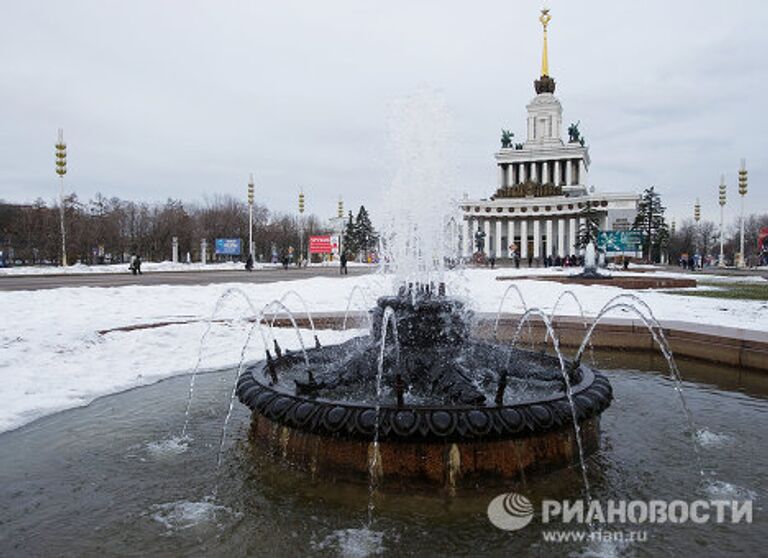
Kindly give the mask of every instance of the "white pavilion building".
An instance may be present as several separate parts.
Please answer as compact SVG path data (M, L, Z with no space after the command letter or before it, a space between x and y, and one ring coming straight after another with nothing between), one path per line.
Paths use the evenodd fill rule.
M588 186L590 162L589 151L578 131L578 125L573 125L568 129L569 139L567 143L562 140L562 104L554 95L555 81L548 75L547 26L551 17L545 8L540 18L544 31L541 78L534 82L536 95L527 106L527 140L521 144L513 144L510 137L502 138L502 148L495 155L498 172L498 188L490 198L477 200L463 199L460 204L463 217L461 236L461 251L465 258L476 252L474 237L479 230L485 233L485 254L498 258L512 257L514 249L525 263L531 257L538 262L547 256L562 257L577 254L576 243L579 226L585 221L580 215L586 204L591 204L599 216L600 230L620 230L629 228L636 214L639 195L634 193L599 193Z

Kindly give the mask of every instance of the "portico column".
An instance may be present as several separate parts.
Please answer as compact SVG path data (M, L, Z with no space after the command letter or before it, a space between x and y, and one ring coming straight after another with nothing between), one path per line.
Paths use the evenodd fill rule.
M462 231L461 254L462 257L467 257L469 254L469 246L472 246L467 242L470 237L470 226L469 221L465 218L462 223Z
M565 229L566 223L565 219L561 218L558 220L558 224L557 239L558 243L557 248L557 255L561 257L566 256L565 235Z
M571 218L569 221L569 250L568 255L572 256L576 254L576 230L577 222L576 218Z
M548 161L544 161L543 163L542 161L542 178L541 180L543 184L548 182L550 181L549 174L549 163Z
M536 218L533 222L533 255L535 258L539 258L541 254L540 245L541 238L540 233L540 220Z
M586 163L582 158L579 162L579 181L583 186L587 187L587 174Z
M525 182L527 178L526 167L525 163L519 163L518 166L519 174L518 178L520 184Z
M545 248L547 256L553 256L553 223L551 219L547 219L545 223L546 227L546 241Z
M538 179L536 164L537 163L532 161L530 164L531 165L530 170L530 180L534 182L536 182Z
M514 225L515 221L510 217L507 222L507 244L506 251L509 257L513 256L510 246L514 243L514 229L515 229Z
M528 233L527 220L524 219L520 221L520 249L521 259L528 259Z
M502 221L499 217L496 220L496 242L495 257L498 258L502 257Z
M484 220L484 231L485 235L484 244L484 251L486 255L490 255L490 251L491 245L490 246L491 238L491 226L490 219L486 218Z
M552 181L555 186L559 186L561 183L560 176L561 178L560 169L560 161L555 159L554 164L554 177L553 181Z
M572 184L572 161L570 160L565 160L564 163L566 166L566 185L569 186Z
M504 187L504 171L503 166L502 164L498 164L498 183L500 187Z

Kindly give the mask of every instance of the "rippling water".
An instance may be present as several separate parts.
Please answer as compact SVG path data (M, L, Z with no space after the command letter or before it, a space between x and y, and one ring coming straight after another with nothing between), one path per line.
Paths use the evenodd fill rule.
M407 555L506 555L524 553L547 555L732 554L758 555L763 552L768 526L762 511L768 485L768 376L681 361L687 397L697 422L697 436L707 477L700 479L685 422L670 380L652 371L662 369L662 362L651 356L598 355L598 365L607 371L617 398L602 418L603 449L589 459L589 479L596 499L755 499L754 525L696 524L647 526L649 540L643 543L559 544L543 542L540 517L523 530L511 533L498 530L487 520L486 507L500 490L463 491L452 497L433 491L381 492L376 503L377 514L372 525L366 525L367 487L317 482L252 450L247 439L249 414L239 404L234 414L216 499L212 498L218 439L234 371L201 375L188 439L178 438L183 421L187 379L182 377L98 400L89 406L47 417L18 430L0 435L0 556L163 555L326 555L330 556ZM573 499L581 497L579 472L567 470L534 479L520 479L508 487L529 497L537 509L542 498Z

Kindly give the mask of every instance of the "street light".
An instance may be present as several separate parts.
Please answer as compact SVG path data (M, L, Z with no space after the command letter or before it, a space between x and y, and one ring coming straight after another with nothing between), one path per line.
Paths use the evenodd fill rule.
M337 219L339 224L338 247L338 254L340 258L342 253L343 248L342 244L343 240L344 220L344 205L343 200L341 196L339 196L337 207Z
M719 188L720 222L720 250L718 266L722 268L725 267L724 252L724 207L726 204L726 187L724 175L721 175L721 182Z
M305 208L305 196L301 188L298 198L299 221L300 231L300 255L299 266L301 266L303 262L304 254L304 229L303 216Z
M58 139L55 145L56 168L56 172L60 179L60 218L61 240L61 263L62 267L67 267L66 242L65 217L64 198L64 177L67 172L67 156L66 145L63 134L63 128L58 128Z
M747 182L748 176L745 159L741 159L741 164L739 172L739 193L741 197L741 207L740 230L740 251L738 261L738 267L742 268L746 267L746 263L744 255L744 199L747 193Z
M700 247L701 241L701 233L699 223L701 216L701 211L700 202L698 198L697 199L694 206L694 219L696 223L696 233L697 241L696 252L704 251ZM700 267L703 267L703 254L699 254L701 265L700 263Z
M248 200L249 210L249 254L253 260L254 257L253 234L253 215L254 193L255 188L254 181L254 174L250 173L247 189Z

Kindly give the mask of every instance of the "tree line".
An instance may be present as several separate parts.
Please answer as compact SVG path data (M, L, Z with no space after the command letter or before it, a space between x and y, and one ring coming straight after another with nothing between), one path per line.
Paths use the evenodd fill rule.
M215 238L241 238L243 252L247 254L249 213L247 204L230 196L214 196L201 203L186 203L177 199L169 199L163 203L134 202L114 197L108 198L98 194L90 200L82 201L74 193L65 197L66 248L69 261L86 263L123 262L135 253L147 261L171 260L172 237L178 237L179 260L184 261L188 254L193 261L200 261L202 238L207 240L209 253L213 252ZM60 261L61 244L58 204L38 199L33 204L21 205L0 202L0 250L25 264L56 263ZM298 253L301 227L298 216L284 213L272 212L262 205L255 204L253 210L253 238L256 257L262 261L270 260L274 251L280 258L292 248ZM331 229L313 214L302 218L306 244L309 235L330 233Z

